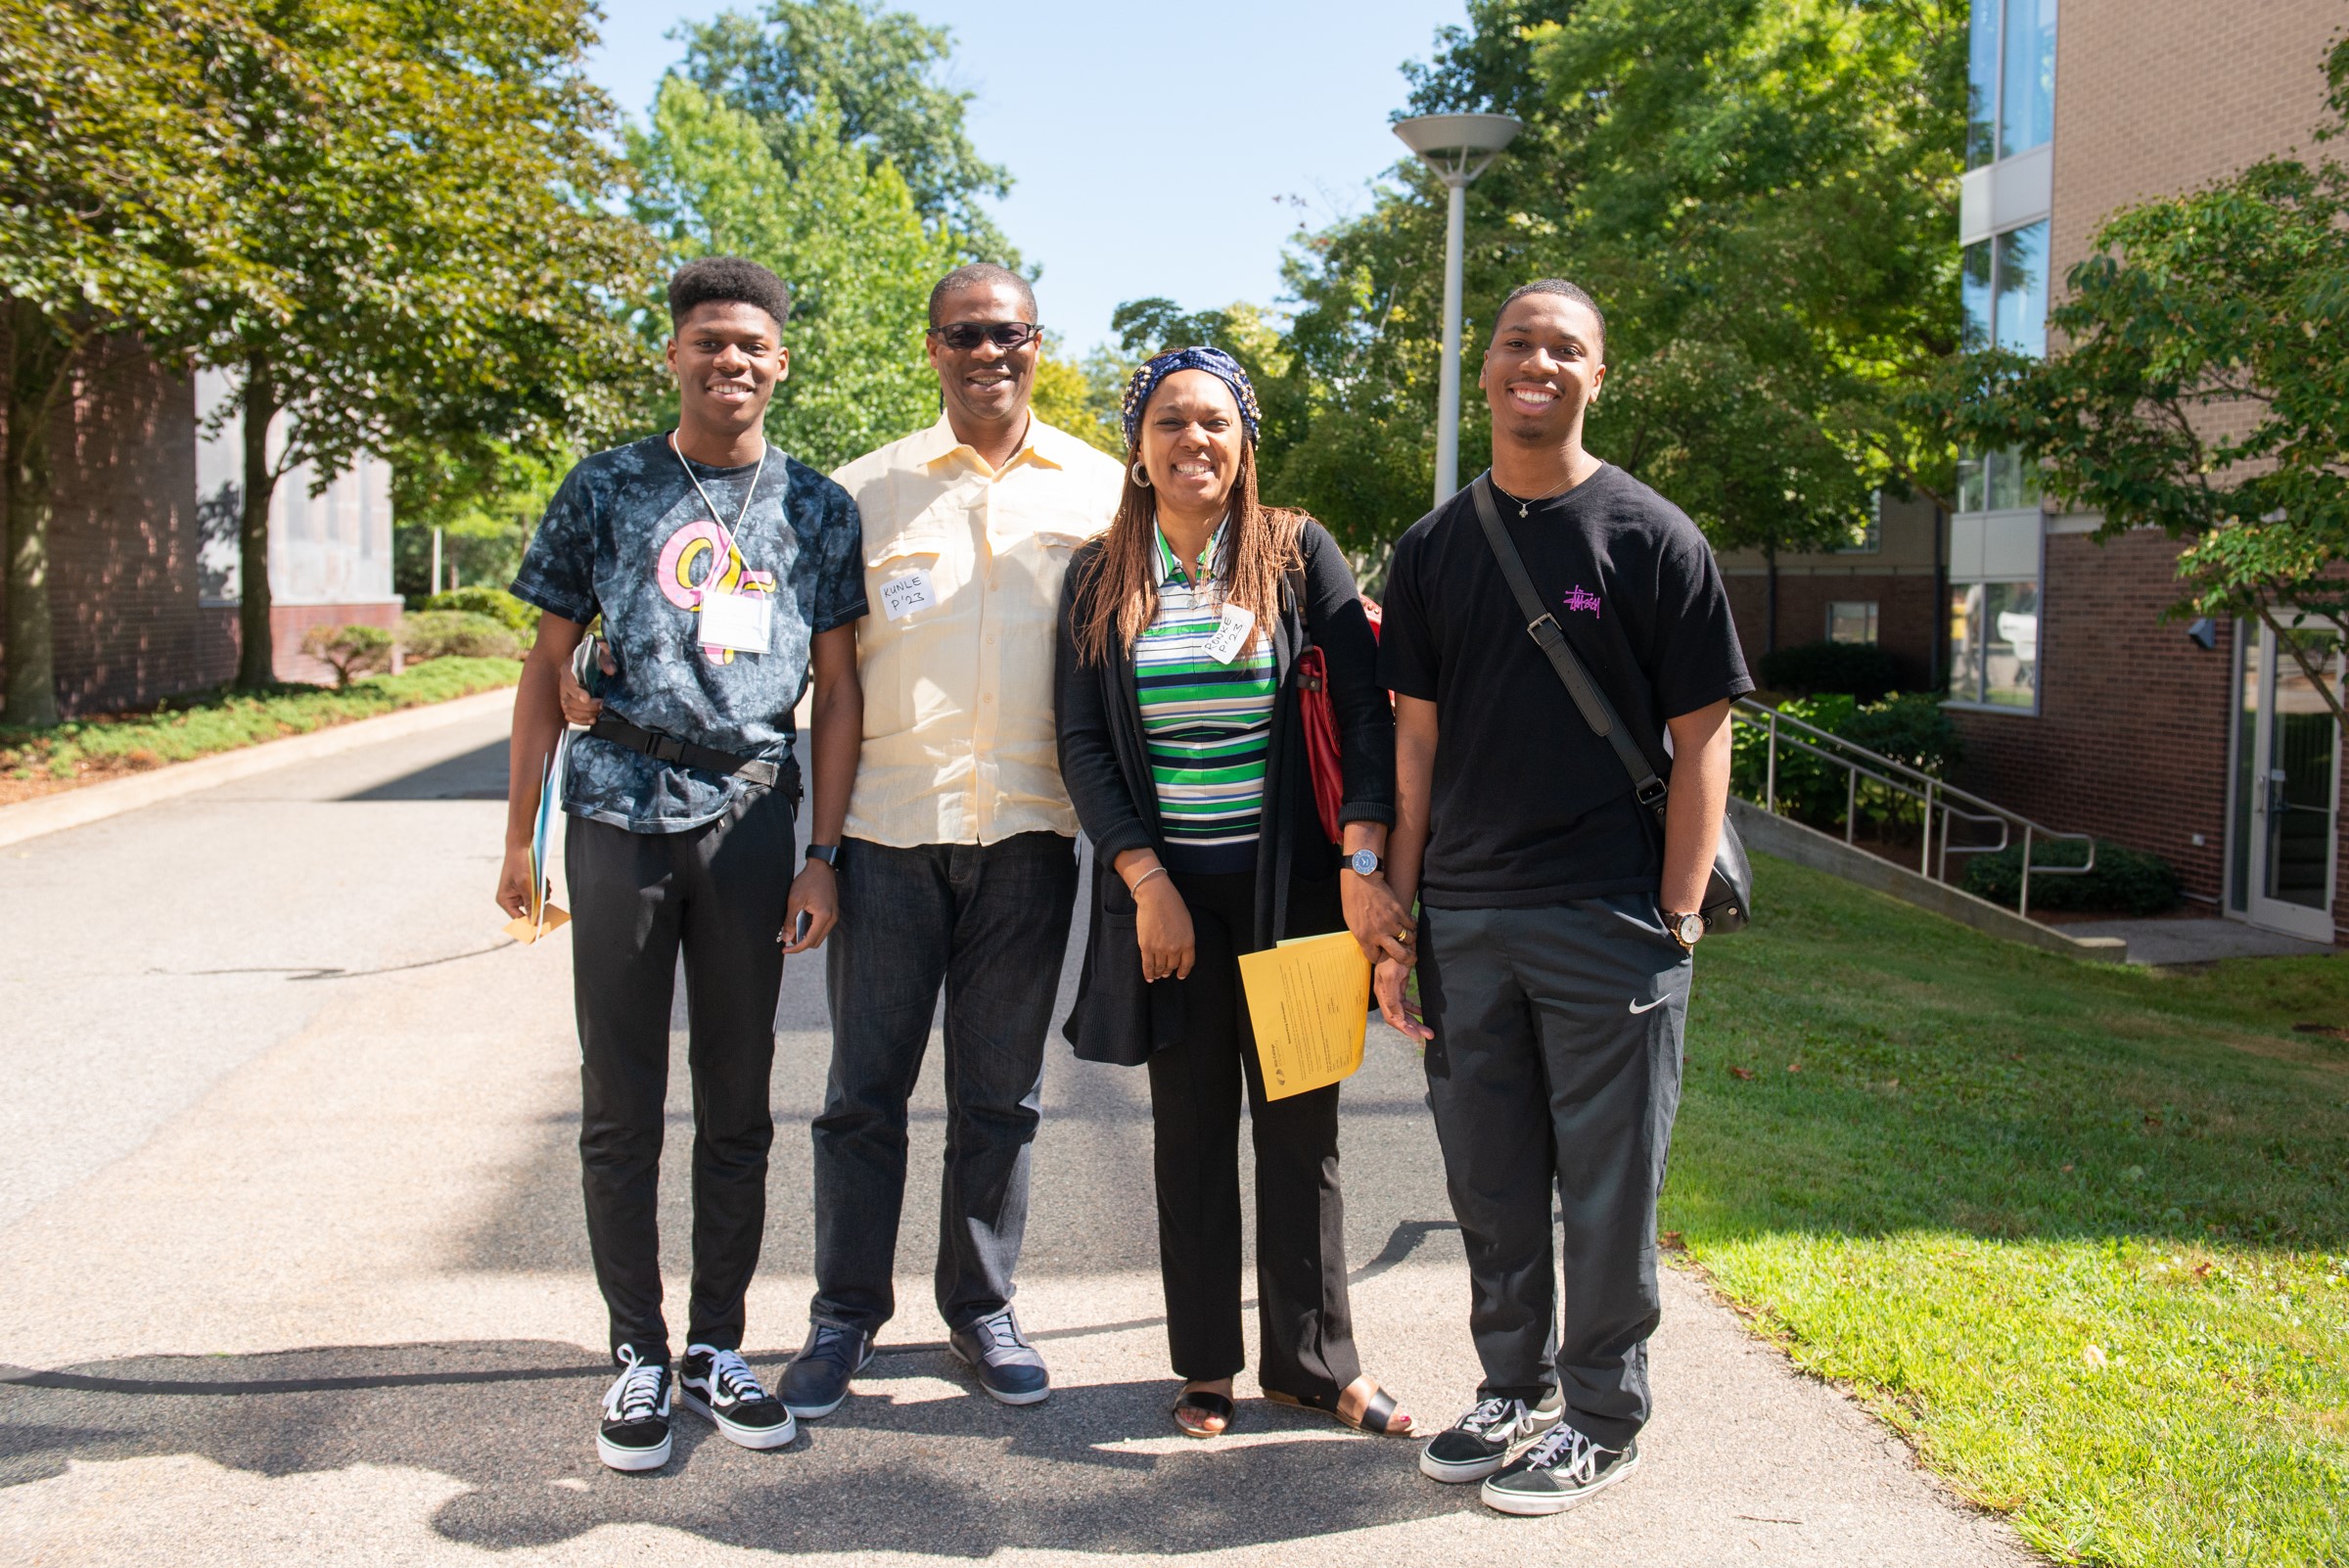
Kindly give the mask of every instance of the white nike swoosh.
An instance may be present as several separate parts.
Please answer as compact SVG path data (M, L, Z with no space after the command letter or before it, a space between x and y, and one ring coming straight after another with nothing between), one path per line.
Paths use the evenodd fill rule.
M1662 1005L1671 998L1667 996L1661 996L1644 1004L1635 1001L1629 1003L1629 1012L1635 1015L1644 1013Z

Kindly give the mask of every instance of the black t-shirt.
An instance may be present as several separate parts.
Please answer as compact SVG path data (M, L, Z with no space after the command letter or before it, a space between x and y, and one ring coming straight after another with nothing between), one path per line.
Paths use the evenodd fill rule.
M1590 731L1526 625L1464 489L1397 542L1388 575L1379 666L1383 683L1399 694L1435 702L1440 710L1430 837L1421 877L1422 899L1433 907L1535 906L1621 893L1655 891L1661 869L1660 836L1612 748ZM1536 586L1571 644L1628 724L1660 741L1666 720L1751 690L1722 577L1701 532L1678 508L1613 465L1604 465L1575 488L1519 518L1520 502L1496 489L1499 512Z

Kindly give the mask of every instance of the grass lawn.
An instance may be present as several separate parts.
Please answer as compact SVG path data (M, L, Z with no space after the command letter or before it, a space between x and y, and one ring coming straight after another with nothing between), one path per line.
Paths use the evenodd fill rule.
M1967 1498L2011 1515L2027 1541L2059 1561L2119 1564L2349 1564L2349 958L2237 960L2187 973L2096 965L1997 941L1819 874L1757 856L1759 924L1703 946L1663 1222L1717 1283L1808 1369L1847 1384Z
M445 658L413 667L401 674L365 678L343 691L309 686L285 686L264 694L214 690L172 699L157 712L72 720L45 730L0 725L0 804L345 722L514 684L522 668L519 660Z

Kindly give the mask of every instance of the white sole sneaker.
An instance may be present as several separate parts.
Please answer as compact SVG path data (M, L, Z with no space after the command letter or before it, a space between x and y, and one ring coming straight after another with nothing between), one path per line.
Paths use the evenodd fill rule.
M1542 1437L1562 1418L1563 1407L1561 1403L1558 1407L1537 1409L1532 1413L1540 1424L1536 1430L1512 1443L1502 1453L1484 1459L1465 1461L1446 1461L1432 1457L1427 1445L1422 1445L1417 1465L1424 1476L1441 1484L1456 1485L1480 1482L1496 1473Z
M623 1472L640 1472L659 1468L667 1463L671 1456L672 1439L666 1435L657 1447L646 1449L623 1448L612 1444L599 1433L597 1441L598 1456L607 1467Z
M1499 1493L1490 1486L1480 1488L1480 1501L1496 1511L1514 1516L1550 1516L1570 1510L1629 1475L1638 1467L1639 1455L1635 1453L1589 1486L1571 1492L1529 1497L1504 1491Z
M754 1451L764 1451L788 1446L797 1437L797 1424L792 1412L786 1407L783 1422L771 1427L751 1427L733 1421L718 1411L699 1394L688 1389L682 1392L682 1401L687 1408L710 1420L721 1435L737 1445Z
M949 1344L949 1349L956 1359L971 1368L982 1390L998 1403L1013 1407L1026 1407L1041 1403L1049 1398L1051 1391L1049 1383L1036 1391L1022 1393L1000 1391L989 1385L978 1362L958 1348Z

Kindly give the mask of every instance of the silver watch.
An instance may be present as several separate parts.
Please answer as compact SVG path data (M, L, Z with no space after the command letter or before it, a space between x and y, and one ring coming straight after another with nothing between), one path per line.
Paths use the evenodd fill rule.
M1684 950L1691 950L1706 933L1707 925L1703 914L1690 912L1679 914L1665 913L1664 918L1668 931Z
M1374 851L1365 848L1353 852L1348 857L1346 865L1358 875L1365 877L1378 873L1383 869L1384 859Z

